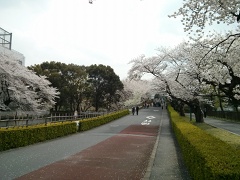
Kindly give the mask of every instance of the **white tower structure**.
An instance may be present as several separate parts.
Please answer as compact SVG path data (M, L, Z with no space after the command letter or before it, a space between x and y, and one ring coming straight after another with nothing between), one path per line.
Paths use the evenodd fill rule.
M10 57L12 57L12 59L18 61L21 65L25 66L25 59L24 55L12 49L12 33L10 33L0 27L0 53Z

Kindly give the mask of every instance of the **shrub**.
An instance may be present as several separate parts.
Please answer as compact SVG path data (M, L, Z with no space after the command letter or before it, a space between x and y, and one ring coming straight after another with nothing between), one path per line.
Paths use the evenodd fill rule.
M63 122L65 123L60 123L48 124L47 126L43 125L38 125L34 126L13 128L5 129L1 129L0 132L0 151L6 150L8 149L20 147L25 146L39 142L63 136L74 133L76 133L76 123L74 122Z
M84 131L94 128L112 121L129 114L129 110L123 110L121 111L120 111L112 113L105 115L92 118L81 120L79 122L79 131Z
M170 118L172 122L173 128L180 146L185 162L193 179L198 179L202 180L209 179L207 180L216 179L240 179L240 156L239 151L233 148L228 144L214 137L185 120L184 117L180 117L170 106L169 111Z
M39 125L24 127L18 127L6 129L0 129L0 151L2 151L14 148L25 146L39 142L40 142L52 139L59 137L65 136L69 134L75 133L78 131L84 131L96 127L114 120L126 115L129 114L129 110L124 110L116 112L110 114L88 119L80 120L79 123L79 127L77 130L76 126L76 122L63 122L55 123L44 125Z

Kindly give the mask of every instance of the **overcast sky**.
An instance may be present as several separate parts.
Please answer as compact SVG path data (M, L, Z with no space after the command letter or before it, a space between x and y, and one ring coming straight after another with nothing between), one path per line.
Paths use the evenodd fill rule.
M183 41L186 34L183 31L183 27L179 19L169 18L167 17L181 6L182 1L172 0L94 0L93 4L89 4L87 0L0 0L0 27L9 32L13 33L12 48L25 56L25 66L40 64L45 61L54 61L81 65L102 64L111 66L115 72L122 79L127 78L127 73L131 66L128 62L142 54L149 56L156 55L157 51L155 49L161 46L174 46Z

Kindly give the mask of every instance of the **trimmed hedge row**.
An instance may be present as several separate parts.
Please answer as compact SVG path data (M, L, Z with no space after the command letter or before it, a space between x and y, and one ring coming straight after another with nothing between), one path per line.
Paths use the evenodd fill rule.
M238 151L226 143L208 134L204 131L199 128L188 122L170 107L168 109L173 128L175 133L183 155L186 164L193 179L204 180L228 179L235 180L240 180L240 155Z
M45 125L40 125L25 127L19 127L4 129L0 129L0 151L2 151L14 148L25 146L36 143L64 136L75 133L78 131L84 131L101 125L119 118L129 114L129 110L124 110L113 113L93 118L82 120L79 121L79 127L77 130L76 126L76 122L63 122Z
M0 130L0 151L25 146L39 142L52 139L70 134L78 132L77 131L75 122L62 122L64 123L60 123L48 124L47 126L43 125L39 125L26 127L3 129Z
M129 110L123 110L116 112L105 115L92 118L81 120L79 122L79 127L78 131L85 131L99 126L107 123L122 117L129 114Z

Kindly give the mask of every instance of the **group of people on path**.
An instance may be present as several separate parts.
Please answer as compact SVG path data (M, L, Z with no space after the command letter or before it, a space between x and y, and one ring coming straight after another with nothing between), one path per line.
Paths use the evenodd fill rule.
M136 111L136 115L138 115L139 109L139 107L138 106L134 107L133 105L132 110L132 114L134 115Z

